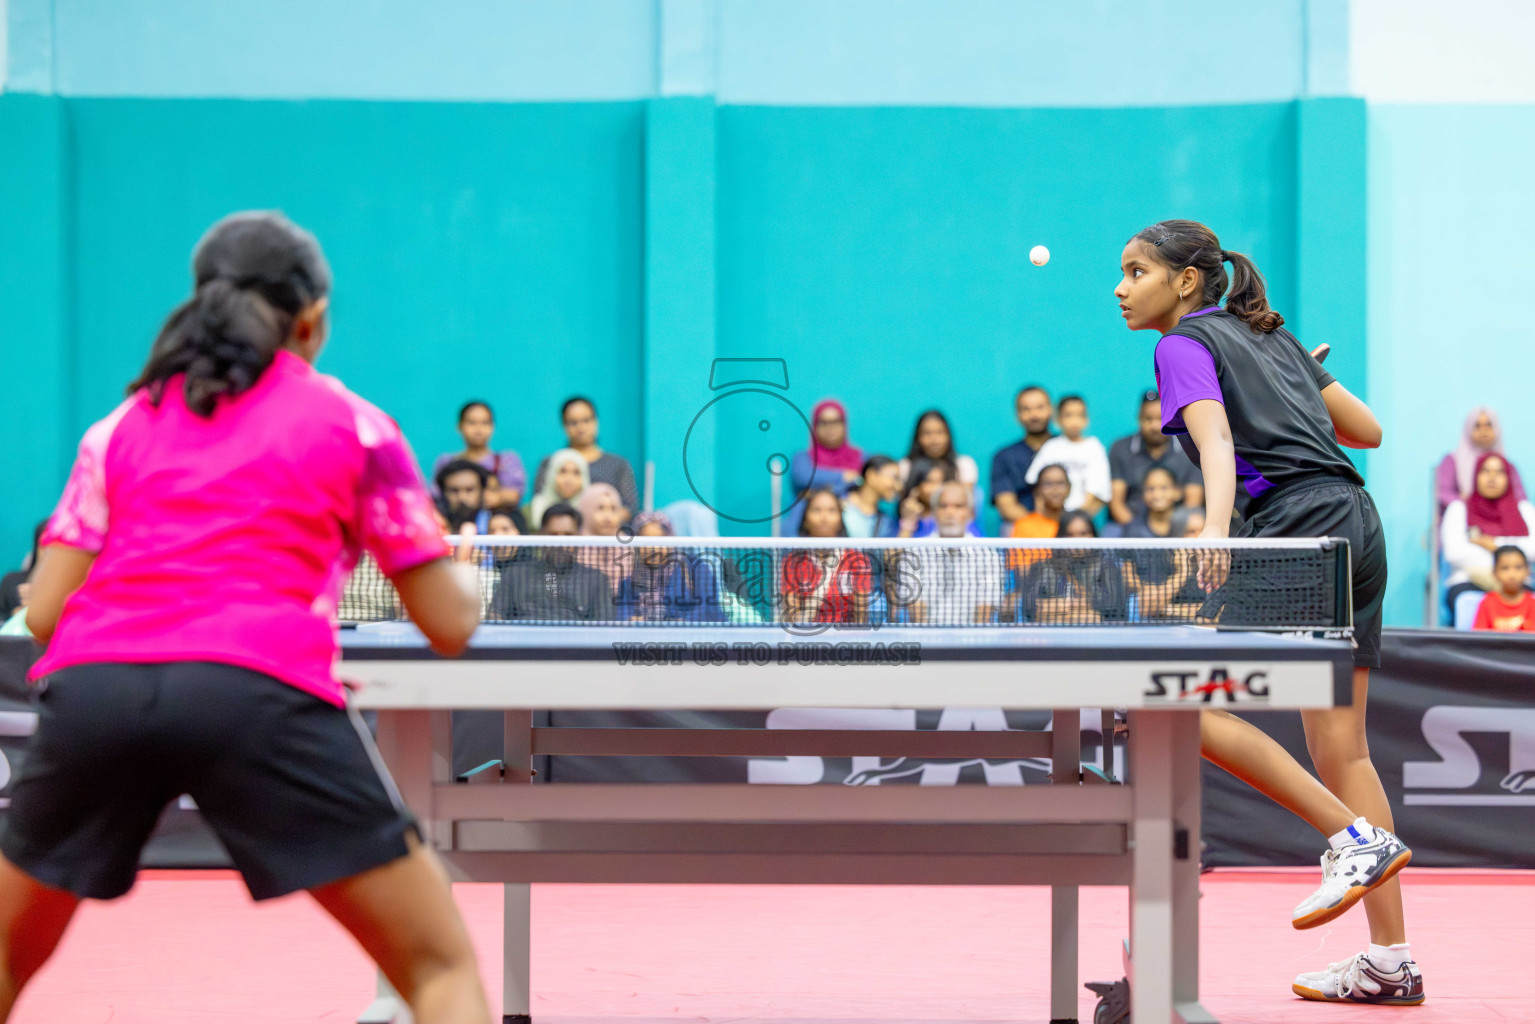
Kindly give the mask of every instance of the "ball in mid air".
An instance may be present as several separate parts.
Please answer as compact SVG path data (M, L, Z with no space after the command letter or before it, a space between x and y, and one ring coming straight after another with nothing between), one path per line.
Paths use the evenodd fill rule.
M1031 262L1037 266L1044 266L1050 260L1050 253L1047 247L1040 245L1036 245L1031 250L1029 256Z

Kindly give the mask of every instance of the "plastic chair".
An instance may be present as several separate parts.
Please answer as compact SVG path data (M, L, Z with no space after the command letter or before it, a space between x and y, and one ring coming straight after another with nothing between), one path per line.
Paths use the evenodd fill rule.
M680 537L719 537L718 517L716 513L698 501L684 499L672 502L660 510L671 519L676 535Z
M1485 595L1482 591L1466 591L1457 596L1454 607L1453 625L1455 630L1466 631L1471 631L1479 607Z

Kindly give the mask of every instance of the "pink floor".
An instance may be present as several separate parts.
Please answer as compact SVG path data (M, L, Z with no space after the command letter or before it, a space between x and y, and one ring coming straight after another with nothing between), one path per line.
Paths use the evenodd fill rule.
M1044 1021L1047 1017L1048 893L1045 889L548 885L534 890L534 1019L544 1024L875 1022ZM12 1021L33 1024L270 1024L306 1021L349 1022L370 996L370 969L347 937L302 896L256 908L228 873L146 873L128 899L82 909L60 952L25 995ZM1426 973L1430 1001L1415 1010L1317 1005L1290 997L1288 984L1297 970L1317 968L1363 948L1362 912L1313 932L1294 932L1287 924L1289 910L1313 883L1314 872L1220 872L1203 878L1204 1004L1227 1024L1407 1020L1414 1024L1535 1022L1535 874L1409 871L1404 878L1416 956ZM1126 929L1123 889L1083 890L1082 971L1085 979L1119 977L1118 944ZM456 890L485 965L498 963L500 902L495 887L471 884ZM1081 1019L1091 1021L1091 997L1083 992ZM499 996L499 977L489 969L486 986Z

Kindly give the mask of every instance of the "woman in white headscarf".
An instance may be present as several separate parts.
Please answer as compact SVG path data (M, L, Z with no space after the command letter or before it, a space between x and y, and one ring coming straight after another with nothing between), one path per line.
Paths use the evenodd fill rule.
M541 530L544 513L551 506L560 503L576 506L590 485L588 463L580 453L570 448L562 448L552 453L547 459L548 471L542 476L541 486L531 501L529 519L530 525L535 531Z
M1503 454L1503 447L1500 422L1495 412L1488 407L1476 407L1467 417L1461 441L1456 450L1444 457L1437 470L1436 483L1439 511L1443 512L1451 502L1468 500L1474 488L1476 467L1481 456L1490 452ZM1505 459L1509 480L1509 487L1515 501L1524 501L1527 497L1517 469Z

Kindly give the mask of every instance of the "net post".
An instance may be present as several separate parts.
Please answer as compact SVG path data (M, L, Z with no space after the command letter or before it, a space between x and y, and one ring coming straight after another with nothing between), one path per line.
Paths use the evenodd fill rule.
M1350 545L1346 539L1330 537L1322 539L1322 551L1335 550L1337 554L1334 570L1335 607L1334 626L1343 629L1351 629L1353 625L1353 608L1351 554Z

